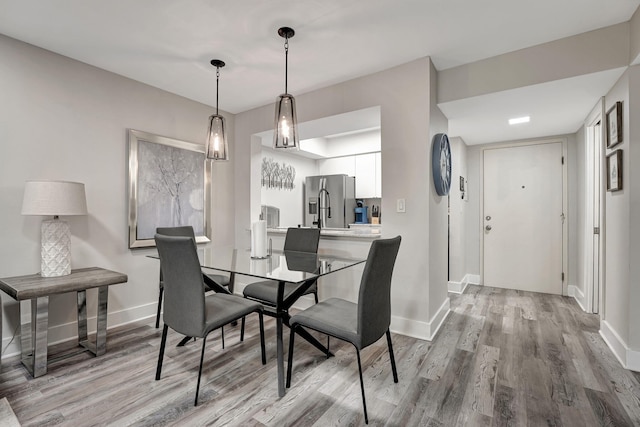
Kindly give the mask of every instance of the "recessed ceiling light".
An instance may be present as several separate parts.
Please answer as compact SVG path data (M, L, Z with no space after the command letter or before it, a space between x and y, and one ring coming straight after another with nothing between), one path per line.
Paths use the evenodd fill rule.
M523 123L528 123L530 120L530 116L523 116L525 117L521 117L509 119L509 124L512 125Z

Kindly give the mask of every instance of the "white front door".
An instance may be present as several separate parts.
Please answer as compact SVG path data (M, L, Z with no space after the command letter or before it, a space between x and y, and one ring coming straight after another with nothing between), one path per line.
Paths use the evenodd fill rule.
M562 261L563 253L563 187L562 142L555 142L483 150L484 177L483 182L483 284L489 286L562 295L563 285Z

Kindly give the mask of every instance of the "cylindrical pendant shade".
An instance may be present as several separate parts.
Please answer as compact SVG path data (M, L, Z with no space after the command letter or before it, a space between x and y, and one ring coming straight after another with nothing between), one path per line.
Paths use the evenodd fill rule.
M209 125L206 146L206 158L217 161L225 161L229 160L228 145L226 133L224 117L220 115L212 115L209 119Z
M279 96L276 102L275 111L275 128L274 133L273 148L278 149L299 149L299 145L295 104L295 100L293 96L285 93Z

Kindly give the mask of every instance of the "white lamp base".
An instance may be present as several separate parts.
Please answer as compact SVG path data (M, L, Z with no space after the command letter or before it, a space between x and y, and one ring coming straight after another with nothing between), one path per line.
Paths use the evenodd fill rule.
M48 220L43 221L41 227L41 277L55 277L69 275L71 272L71 241L70 228L67 222L59 219Z

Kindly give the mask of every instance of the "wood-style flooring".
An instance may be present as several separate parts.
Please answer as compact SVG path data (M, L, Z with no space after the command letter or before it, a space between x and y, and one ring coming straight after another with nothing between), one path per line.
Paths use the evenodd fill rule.
M370 425L407 426L640 426L640 375L623 369L598 334L599 317L584 313L571 298L475 286L469 286L463 295L451 295L451 312L433 342L392 334L400 382L394 385L385 339L362 351L362 359ZM267 366L261 365L256 318L249 318L246 340L240 344L238 327L225 327L226 349L222 349L218 331L208 337L199 407L193 406L201 341L192 342L182 348L174 347L181 337L170 332L161 381L154 380L161 331L144 322L109 330L106 355L97 358L84 354L50 364L48 374L33 380L17 359L5 360L0 375L0 398L6 397L22 426L166 425L195 426L348 426L364 424L356 358L352 345L332 340L330 345L336 356L329 359L301 339L296 339L292 385L283 398L278 398L275 356L275 321L266 317ZM68 344L54 347L53 352L63 350Z

